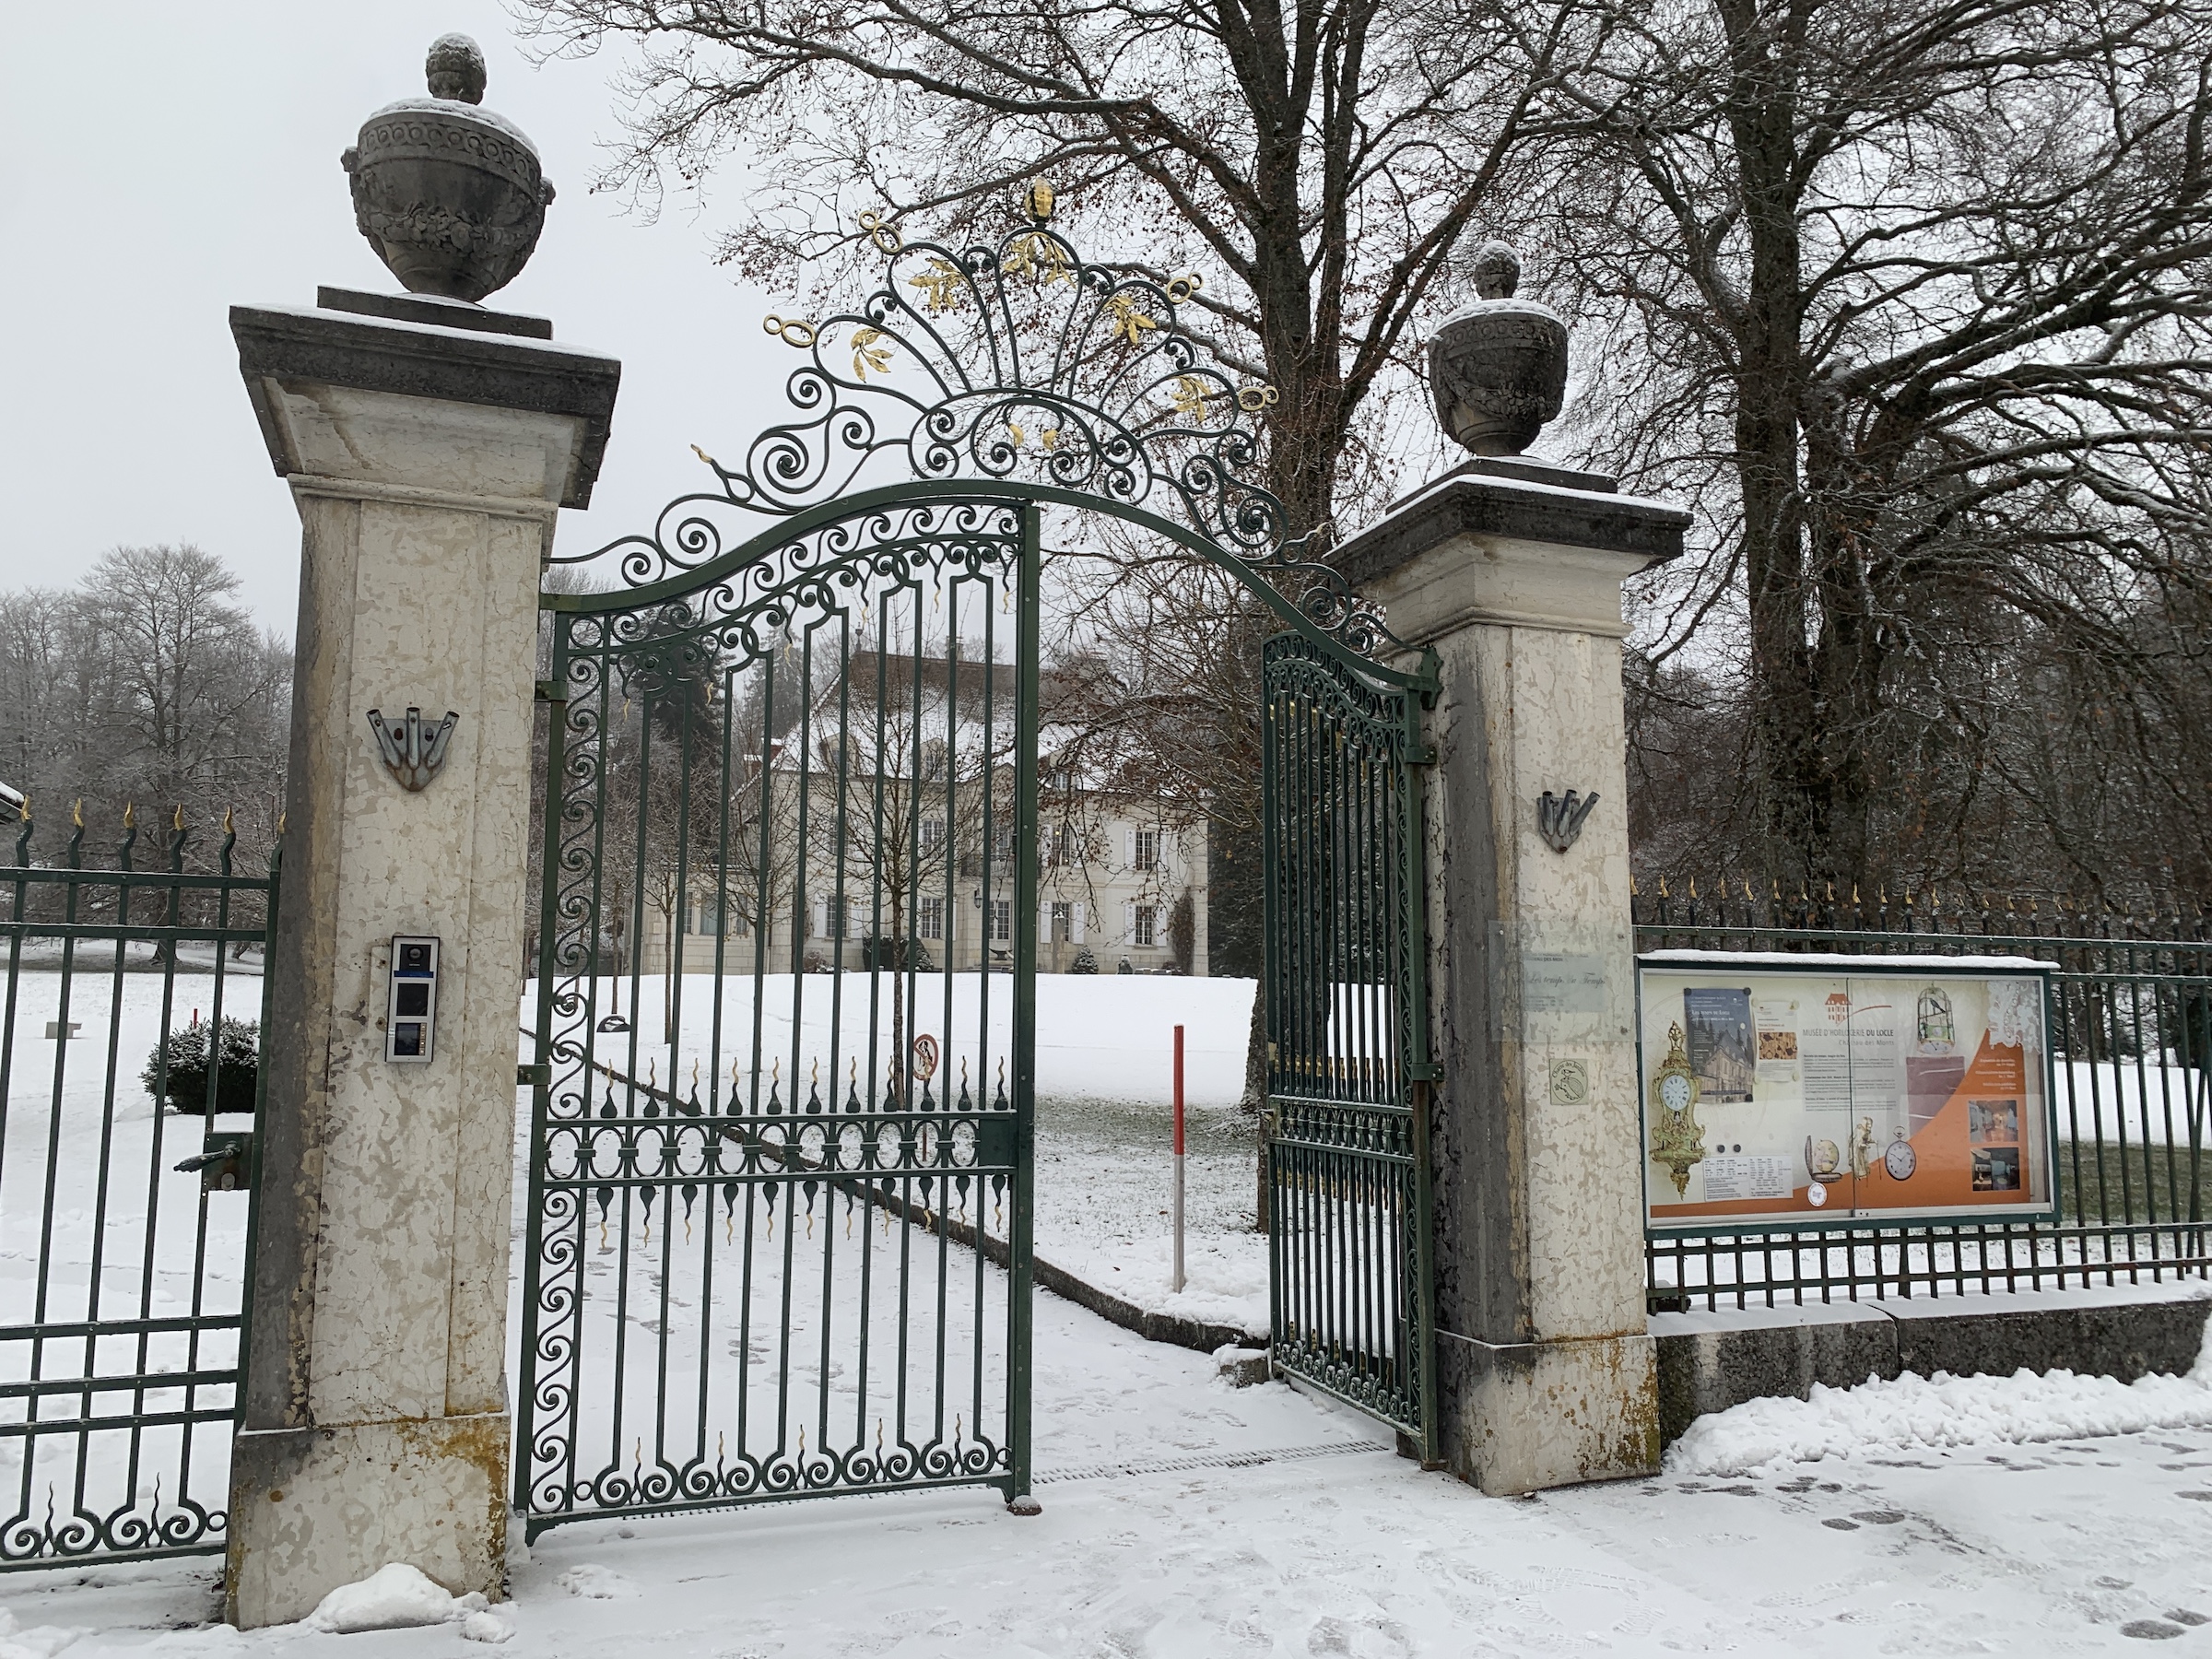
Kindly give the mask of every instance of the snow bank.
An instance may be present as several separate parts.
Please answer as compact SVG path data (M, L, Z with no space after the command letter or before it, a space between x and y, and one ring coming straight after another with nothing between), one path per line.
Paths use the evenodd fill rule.
M0 1659L47 1659L89 1632L81 1628L41 1626L19 1630L13 1613L0 1606Z
M390 1563L365 1579L332 1590L302 1623L308 1630L342 1634L458 1623L465 1639L502 1643L514 1633L511 1616L503 1609L491 1609L483 1594L472 1592L456 1598L410 1563ZM4 1645L0 1645L0 1659L7 1659Z
M2126 1385L2108 1376L2081 1376L2062 1369L2040 1375L2024 1369L2008 1377L1906 1374L1842 1390L1814 1383L1808 1399L1762 1398L1700 1418L1666 1453L1665 1469L1679 1475L1734 1475L1778 1472L1787 1465L1872 1452L1947 1448L1980 1443L2028 1443L2159 1430L2212 1427L2212 1318L2198 1359L2187 1376L2149 1375Z

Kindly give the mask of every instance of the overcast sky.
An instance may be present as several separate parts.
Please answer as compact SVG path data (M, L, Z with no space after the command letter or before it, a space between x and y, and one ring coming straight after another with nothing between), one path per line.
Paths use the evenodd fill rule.
M552 317L557 338L618 355L624 375L606 463L589 512L562 512L558 550L570 554L648 524L661 502L700 482L690 443L724 454L771 415L794 357L760 330L775 300L735 285L711 259L713 228L740 208L732 184L704 218L684 206L648 225L589 189L600 142L619 129L606 60L533 65L499 0L104 0L100 4L0 2L0 318L6 319L5 396L0 396L0 587L69 583L112 546L195 542L238 571L254 613L289 636L296 611L299 524L287 489L272 471L239 374L226 312L235 302L312 303L317 284L394 290L398 287L357 232L339 156L373 108L422 91L428 43L450 29L476 37L490 67L486 102L530 134L559 192L532 264L488 304Z

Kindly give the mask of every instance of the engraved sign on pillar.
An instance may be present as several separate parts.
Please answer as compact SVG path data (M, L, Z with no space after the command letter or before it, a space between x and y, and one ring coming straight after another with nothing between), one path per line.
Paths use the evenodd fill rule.
M459 717L457 712L448 711L440 725L427 731L418 707L409 706L402 722L386 723L378 709L368 710L368 720L373 731L384 766L402 787L411 793L424 790L441 771L450 740Z

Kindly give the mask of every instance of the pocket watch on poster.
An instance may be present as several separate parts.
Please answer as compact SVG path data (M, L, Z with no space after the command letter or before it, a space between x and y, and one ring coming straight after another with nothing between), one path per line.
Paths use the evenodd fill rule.
M1916 1152L1907 1138L1905 1130L1900 1127L1895 1129L1893 1141L1884 1149L1883 1162L1888 1174L1894 1180L1900 1182L1909 1180L1916 1171L1917 1159Z
M1653 1076L1649 1094L1652 1114L1651 1160L1668 1168L1679 1198L1686 1196L1688 1171L1705 1159L1701 1127L1693 1115L1700 1087L1685 1052L1683 1030L1678 1023L1670 1025L1668 1053Z

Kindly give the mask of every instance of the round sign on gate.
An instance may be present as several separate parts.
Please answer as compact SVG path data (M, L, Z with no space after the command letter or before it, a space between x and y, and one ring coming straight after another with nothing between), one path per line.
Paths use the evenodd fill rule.
M939 1064L939 1048L936 1041L931 1034L922 1033L915 1038L912 1046L914 1074L925 1083L932 1078Z

